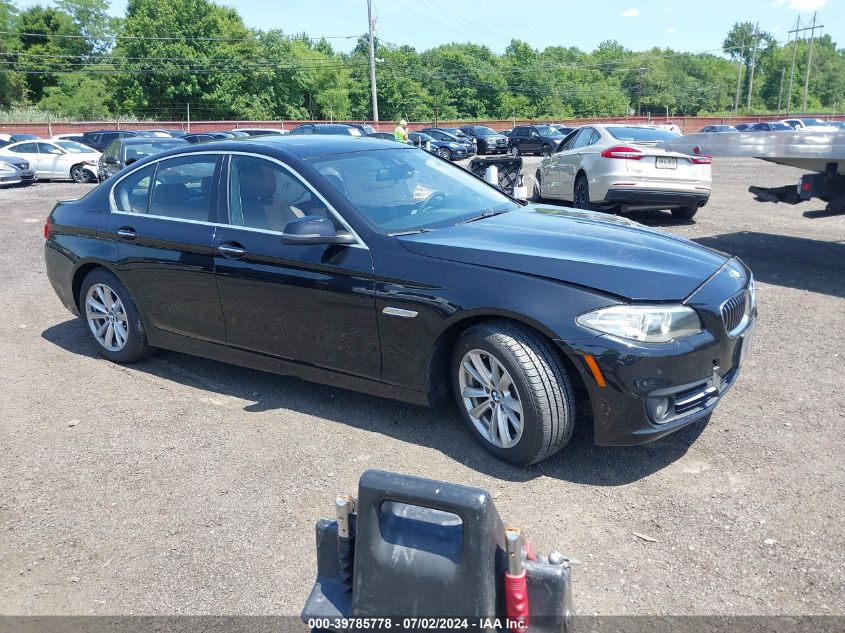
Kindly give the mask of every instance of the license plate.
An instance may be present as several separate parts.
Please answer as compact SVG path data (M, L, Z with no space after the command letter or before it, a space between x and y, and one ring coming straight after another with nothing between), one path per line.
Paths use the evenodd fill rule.
M661 169L677 169L677 158L673 157L656 157L656 168Z

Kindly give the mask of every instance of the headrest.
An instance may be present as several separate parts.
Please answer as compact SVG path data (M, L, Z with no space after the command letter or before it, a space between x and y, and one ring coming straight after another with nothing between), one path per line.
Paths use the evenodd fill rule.
M156 185L154 189L153 203L163 205L178 205L187 201L189 194L188 188L182 183L163 183Z
M239 183L241 199L259 199L272 197L276 191L276 179L273 170L267 167L260 165L254 165L247 164L239 170Z

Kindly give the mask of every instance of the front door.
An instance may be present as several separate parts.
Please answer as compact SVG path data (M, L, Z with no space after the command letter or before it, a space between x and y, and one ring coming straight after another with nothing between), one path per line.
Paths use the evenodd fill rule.
M217 174L223 161L222 156L215 154L192 154L182 157L174 157L150 164L123 177L113 188L114 207L110 216L108 237L117 241L119 255L118 272L139 308L147 324L164 331L217 343L225 343L225 327L214 274L212 247L217 217Z
M343 228L329 205L292 170L278 162L257 156L234 154L230 160L228 182L229 226L220 226L214 240L216 277L227 326L227 341L230 346L271 355L287 360L374 379L380 379L380 351L376 319L373 262L366 245L287 245L282 243L281 235L287 222L308 215L322 215Z

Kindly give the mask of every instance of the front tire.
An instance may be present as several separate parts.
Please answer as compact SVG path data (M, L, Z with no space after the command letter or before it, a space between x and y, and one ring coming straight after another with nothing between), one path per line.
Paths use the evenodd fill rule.
M453 389L462 416L473 434L485 449L503 461L519 465L533 464L549 457L563 448L572 436L575 414L574 398L570 380L558 355L548 342L535 332L518 324L505 321L490 321L472 327L461 335L454 348L451 368Z
M441 148L437 150L437 154L442 158L446 160L452 160L452 155L451 151L447 148Z
M510 150L510 154L514 157L518 157L520 154L520 150L518 146L514 145L515 146L512 146Z
M88 182L88 177L82 165L73 165L70 170L70 177L73 182L78 183L84 183Z
M552 147L548 145L544 145L541 150L541 154L543 157L547 157L551 156L552 152Z
M114 274L102 268L98 268L89 273L83 281L78 298L81 316L86 323L86 330L96 346L99 354L106 359L116 363L132 363L148 355L151 351L139 312L125 287Z
M696 214L698 210L698 207L684 207L680 208L676 208L671 210L672 216L677 219L689 220L693 218Z

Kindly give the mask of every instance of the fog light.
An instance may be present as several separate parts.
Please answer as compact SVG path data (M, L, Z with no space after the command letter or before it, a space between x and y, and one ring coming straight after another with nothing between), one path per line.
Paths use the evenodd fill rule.
M648 405L651 416L654 422L659 423L667 417L670 411L670 398L663 396L653 396L648 398Z

